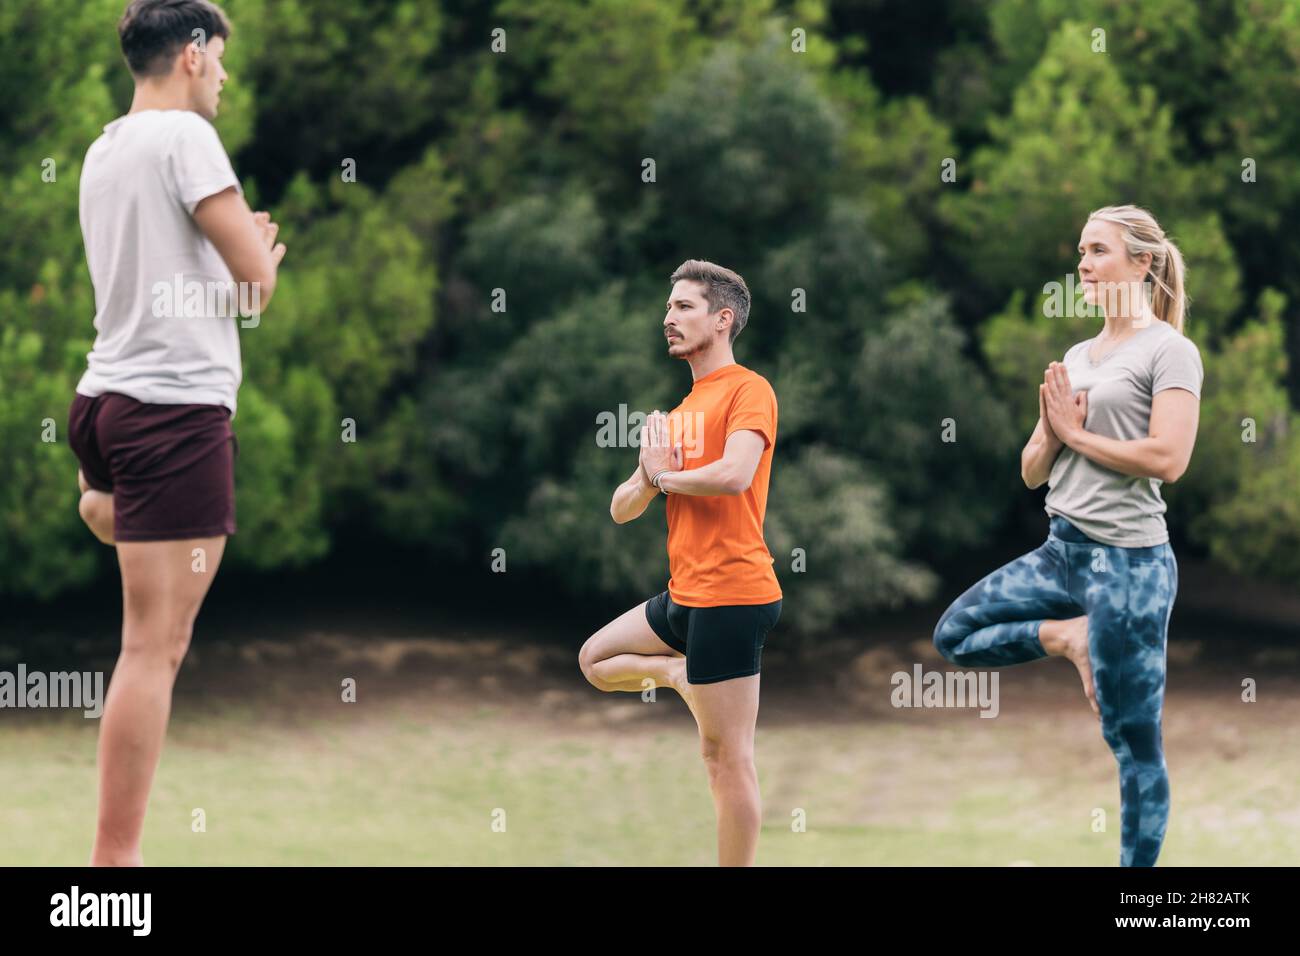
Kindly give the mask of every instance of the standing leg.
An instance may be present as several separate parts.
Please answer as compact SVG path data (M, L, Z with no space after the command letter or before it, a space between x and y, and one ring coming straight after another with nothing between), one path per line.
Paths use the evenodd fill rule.
M702 756L706 765L717 817L719 866L748 866L754 864L761 825L761 800L754 760L754 736L759 703L759 674L713 683L691 685L695 715L699 725Z
M1151 557L1131 558L1127 552L1140 549L1108 548L1106 571L1093 571L1089 562L1078 560L1076 590L1082 592L1089 611L1091 655L1104 736L1119 765L1121 800L1121 866L1154 866L1162 845L1169 811L1169 784L1162 744L1161 723L1165 683L1167 626L1177 586L1177 570L1171 547Z
M161 751L170 714L173 683L189 643L195 618L220 563L227 538L223 537L153 542L118 542L117 549L123 585L123 632L121 653L113 673L101 722L99 742L99 814L91 866L140 865L142 860L141 837L149 793ZM203 565L193 552L201 548Z

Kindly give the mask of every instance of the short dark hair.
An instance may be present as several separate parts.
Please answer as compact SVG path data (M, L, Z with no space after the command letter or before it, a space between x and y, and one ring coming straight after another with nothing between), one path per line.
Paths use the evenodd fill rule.
M734 317L729 336L729 342L733 342L747 322L751 301L750 293L743 278L734 271L704 260L687 260L676 269L669 280L674 284L681 280L694 280L704 285L704 295L711 312L716 312L725 307L732 309Z
M131 0L117 26L122 50L132 74L138 77L165 75L170 69L173 60L183 47L194 41L193 31L202 29L205 42L215 36L229 38L231 26L224 12L209 0Z

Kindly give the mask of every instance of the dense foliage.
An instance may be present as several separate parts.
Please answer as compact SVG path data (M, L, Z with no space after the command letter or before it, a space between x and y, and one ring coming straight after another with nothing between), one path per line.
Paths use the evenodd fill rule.
M774 383L781 414L767 537L796 622L810 634L846 614L932 596L943 560L1017 527L1007 516L1037 500L1019 482L1017 453L1035 419L1042 368L1100 322L1044 316L1042 287L1073 270L1078 233L1090 208L1129 201L1150 207L1187 255L1192 306L1186 330L1201 348L1207 373L1198 448L1185 479L1165 490L1180 540L1238 571L1294 582L1300 572L1300 429L1288 377L1300 276L1300 3L1295 0L952 0L925 5L754 0L498 0L494 3L229 0L228 82L217 127L257 208L270 208L289 248L275 302L257 328L243 329L237 534L227 560L262 570L318 561L344 525L487 570L493 548L505 548L511 572L544 574L572 594L650 595L666 581L662 504L624 527L609 521L609 495L636 463L635 449L597 444L597 415L671 408L690 387L689 368L665 357L660 324L668 274L686 257L712 258L746 275L755 303L735 355ZM122 0L8 0L0 10L0 591L49 598L111 571L76 515L75 465L63 435L69 401L93 337L93 300L78 228L77 182L86 147L130 102L131 84L115 42Z

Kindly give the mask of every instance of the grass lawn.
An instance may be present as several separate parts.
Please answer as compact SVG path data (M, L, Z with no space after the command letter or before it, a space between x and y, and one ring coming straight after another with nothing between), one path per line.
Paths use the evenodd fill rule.
M146 825L145 860L152 865L448 865L711 865L714 860L714 813L690 715L670 691L648 704L631 694L604 695L585 686L565 655L513 655L488 646L448 662L449 648L405 641L370 647L361 656L269 647L211 653L184 671ZM761 865L1116 865L1120 838L1116 766L1067 664L1045 662L1002 672L1000 716L981 720L974 711L892 710L887 691L857 696L775 684L760 716L757 750L764 805ZM1292 678L1254 705L1190 670L1171 686L1165 710L1165 746L1172 779L1172 815L1160 865L1268 865L1300 862L1300 701ZM0 713L0 762L6 782L0 804L0 865L81 865L89 855L95 808L95 743L99 725L76 712ZM358 676L358 704L338 701L338 674ZM204 811L206 831L192 829L195 809ZM1105 812L1105 832L1093 832L1097 811Z

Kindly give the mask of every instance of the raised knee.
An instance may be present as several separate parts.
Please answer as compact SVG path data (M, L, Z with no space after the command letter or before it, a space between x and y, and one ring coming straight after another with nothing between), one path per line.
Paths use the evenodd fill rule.
M932 643L936 650L943 658L951 663L957 663L954 659L954 649L959 640L959 636L954 636L951 629L948 625L949 615L945 614L936 626L932 636Z
M99 492L89 491L83 493L79 501L78 510L80 517L96 537L105 544L112 544L112 507L111 498Z
M598 661L594 648L594 637L588 639L580 650L578 657L579 666L586 680L599 690L608 690L607 686L594 675L594 667Z
M585 676L590 678L591 674L591 669L595 662L592 650L592 640L589 638L580 649L578 656L578 660L579 666Z

